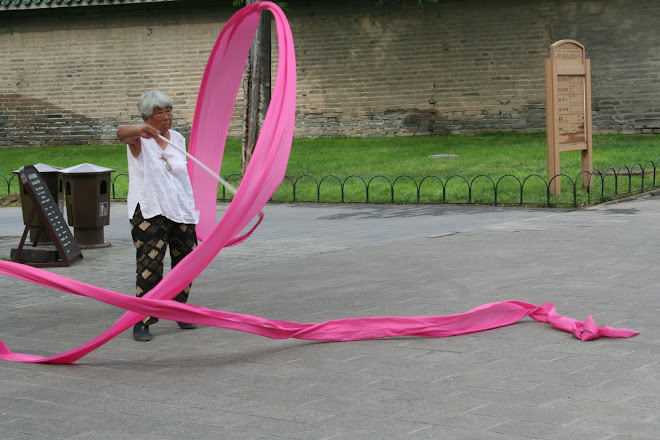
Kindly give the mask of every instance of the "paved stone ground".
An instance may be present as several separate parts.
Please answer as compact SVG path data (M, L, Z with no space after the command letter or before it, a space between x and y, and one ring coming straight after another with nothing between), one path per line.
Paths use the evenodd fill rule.
M184 332L167 320L151 327L156 339L148 343L134 342L128 331L73 365L40 365L0 362L0 439L292 439L377 440L400 439L657 439L660 431L660 303L656 289L657 241L660 198L648 196L582 210L541 210L458 206L269 205L264 222L247 243L222 251L194 283L190 302L213 308L285 320L316 322L337 318L389 315L438 315L459 313L486 302L518 299L534 303L553 302L561 314L581 319L592 313L597 323L639 329L642 334L630 339L602 339L584 343L545 324L527 320L508 327L470 335L435 339L404 338L338 343L277 340L212 327ZM0 284L0 337L13 351L47 355L70 349L105 330L122 312L106 305L2 277ZM113 204L112 224L104 229L111 248L83 251L84 259L67 268L47 269L67 276L128 294L133 292L134 254L123 204ZM20 209L2 208L0 212L0 257L17 245L22 229Z

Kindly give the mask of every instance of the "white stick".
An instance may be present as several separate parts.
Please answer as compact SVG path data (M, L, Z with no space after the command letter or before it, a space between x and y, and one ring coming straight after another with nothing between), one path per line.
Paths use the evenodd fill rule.
M228 190L233 194L236 194L237 190L230 184L223 179L195 157L188 153L186 150L179 147L166 138L159 134L159 138L163 140L176 149L184 154L198 165L210 175L217 180Z

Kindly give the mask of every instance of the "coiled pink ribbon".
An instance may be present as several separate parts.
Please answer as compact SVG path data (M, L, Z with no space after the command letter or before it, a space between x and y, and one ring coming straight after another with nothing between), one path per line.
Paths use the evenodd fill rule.
M142 298L132 297L71 279L36 268L0 260L0 273L65 292L88 297L127 310L112 326L85 344L63 353L48 357L13 352L0 340L0 359L23 362L73 363L148 316L237 330L277 339L289 338L330 341L343 341L401 336L444 337L486 330L511 324L527 316L572 333L581 340L590 340L601 336L628 337L635 335L637 331L595 325L591 317L582 322L558 315L550 302L539 306L520 301L509 301L482 305L462 314L445 316L356 318L335 320L317 324L281 321L215 310L171 301L177 294L203 271L223 247L238 244L250 235L241 233L260 212L284 178L294 131L296 88L296 69L293 39L285 15L277 5L269 2L257 2L240 9L226 24L213 47L201 84L191 134L189 152L219 175L226 136L248 52L263 10L273 13L278 37L279 54L276 84L254 153L236 194L221 220L216 224L216 199L218 182L191 161L188 165L194 192L195 203L200 212L200 222L197 229L201 244L165 276L162 282Z

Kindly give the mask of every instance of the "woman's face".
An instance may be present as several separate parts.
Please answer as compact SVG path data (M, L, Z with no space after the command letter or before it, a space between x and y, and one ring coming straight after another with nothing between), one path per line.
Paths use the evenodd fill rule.
M152 116L149 120L145 119L145 123L146 122L153 127L159 130L161 134L166 134L168 130L172 127L173 119L172 107L167 107L163 108L155 107Z

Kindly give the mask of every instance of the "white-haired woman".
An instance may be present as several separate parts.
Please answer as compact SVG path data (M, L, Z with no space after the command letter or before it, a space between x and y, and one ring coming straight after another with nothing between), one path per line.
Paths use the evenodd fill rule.
M128 169L129 173L128 210L132 235L136 248L136 295L141 298L161 281L163 276L163 263L166 250L169 245L172 268L197 246L195 227L199 219L199 213L195 210L191 184L186 165L186 156L158 136L162 136L181 148L186 148L184 136L172 129L173 118L171 98L162 91L153 90L143 94L138 101L138 111L146 124L138 126L121 126L116 133L119 140L127 144ZM133 337L136 341L148 341L153 339L148 326L157 322L158 318L148 317L134 326ZM187 302L191 286L189 285L173 299L180 302ZM183 329L196 328L193 324L178 322L179 327Z

